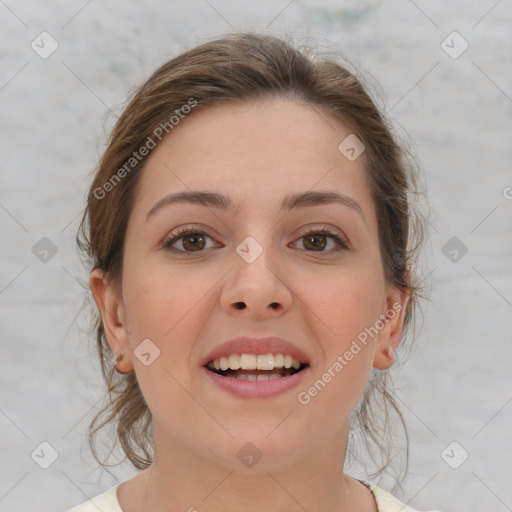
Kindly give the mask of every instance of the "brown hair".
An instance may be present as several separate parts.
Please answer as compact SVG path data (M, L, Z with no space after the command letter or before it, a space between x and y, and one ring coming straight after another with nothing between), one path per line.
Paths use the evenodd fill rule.
M365 144L364 158L368 181L376 207L382 263L386 279L411 293L405 313L404 336L415 316L421 289L415 279L416 259L426 231L420 211L413 208L412 195L419 194L417 169L404 145L400 145L374 102L354 73L339 63L337 53L302 50L290 43L270 35L247 32L230 34L191 49L164 64L136 91L114 127L90 188L87 204L77 237L77 243L93 267L102 269L116 282L121 276L125 232L142 169L147 158L133 155L164 132L171 133L178 115L189 112L184 105L195 106L188 115L214 104L240 102L257 102L267 97L287 99L309 105L339 120ZM89 443L95 458L103 467L107 464L98 458L95 441L97 432L107 424L116 424L118 440L126 456L137 469L145 469L152 463L153 455L151 415L137 382L135 371L125 375L117 374L110 363L112 356L100 316L95 308L96 342L103 376L108 388L108 399L89 425ZM390 464L389 412L396 413L407 437L404 421L393 395L388 371L374 370L368 386L352 417L351 431L358 426L369 453L381 455L370 455L378 465L377 475ZM406 445L406 469L408 457L408 439Z

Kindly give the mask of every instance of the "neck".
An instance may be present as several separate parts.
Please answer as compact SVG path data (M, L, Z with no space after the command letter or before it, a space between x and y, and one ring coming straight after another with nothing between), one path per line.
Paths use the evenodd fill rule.
M220 456L207 454L173 439L154 423L153 427L155 459L150 469L146 471L144 490L140 495L138 510L157 512L168 512L173 510L211 512L222 510L229 512L260 512L261 510L287 512L322 510L326 512L346 512L356 510L374 512L376 508L374 498L365 486L343 473L343 468L348 432L346 428L334 439L325 439L317 445L313 453L300 452L286 461L273 459L263 456L253 467L240 471L241 463L232 464Z

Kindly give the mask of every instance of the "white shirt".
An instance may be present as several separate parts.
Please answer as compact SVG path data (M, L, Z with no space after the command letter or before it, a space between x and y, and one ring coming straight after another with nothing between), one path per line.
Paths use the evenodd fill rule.
M88 501L73 508L67 512L98 512L99 509L103 512L123 512L119 504L117 497L117 488L120 483ZM420 512L402 503L389 493L378 487L372 484L367 483L374 496L378 506L377 512ZM430 511L433 512L440 512L438 511Z

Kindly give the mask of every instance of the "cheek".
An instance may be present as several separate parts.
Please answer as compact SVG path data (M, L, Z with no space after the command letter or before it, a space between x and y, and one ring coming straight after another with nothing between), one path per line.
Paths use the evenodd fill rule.
M365 335L365 329L374 324L378 314L378 302L370 293L363 295L361 287L349 288L348 282L342 280L341 284L348 285L335 292L323 295L326 305L326 314L322 317L329 329L319 324L316 336L323 336L319 338L323 350L322 359L316 367L311 367L312 375L307 387L300 389L297 398L302 407L306 407L305 413L315 422L319 422L318 427L328 430L334 433L343 427L365 390L373 364L375 340Z
M134 257L133 261L127 260L125 276L123 283L123 296L125 303L130 332L135 342L139 337L155 339L162 343L177 337L175 333L181 330L185 324L189 329L194 310L201 307L200 302L209 288L196 272L188 272L148 261L137 263Z
M317 318L311 325L317 325L314 335L321 342L323 360L314 371L312 379L313 387L306 389L301 403L310 402L315 410L318 405L318 414L331 414L324 411L336 411L335 417L341 425L360 398L365 388L373 365L374 347L376 338L368 334L369 330L379 318L380 308L384 291L382 275L377 267L366 266L358 271L340 272L335 279L317 281L318 285L309 289L308 306L316 313L309 319Z
M378 266L366 265L361 262L361 264L350 268L342 269L335 274L315 279L315 284L302 291L302 298L317 317L316 324L323 328L318 333L318 340L324 340L325 351L338 352L346 349L352 340L362 331L375 323L378 318L384 294L384 286L382 272Z
M189 388L191 356L193 341L199 337L202 327L200 319L204 317L202 309L208 301L204 297L206 292L211 288L193 272L184 273L172 268L140 260L140 264L134 259L127 259L123 281L123 298L125 303L130 345L135 354L133 361L138 381L146 402L154 415L170 408L175 413L188 405L189 400L181 387ZM147 365L136 356L141 353L142 343L146 343L147 350L154 361Z

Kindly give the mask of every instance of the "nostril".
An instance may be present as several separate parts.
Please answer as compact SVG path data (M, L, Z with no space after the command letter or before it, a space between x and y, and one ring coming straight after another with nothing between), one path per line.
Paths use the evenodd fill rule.
M242 302L237 302L239 303L235 303L237 304L235 305L237 309L243 309L245 306L246 305Z

